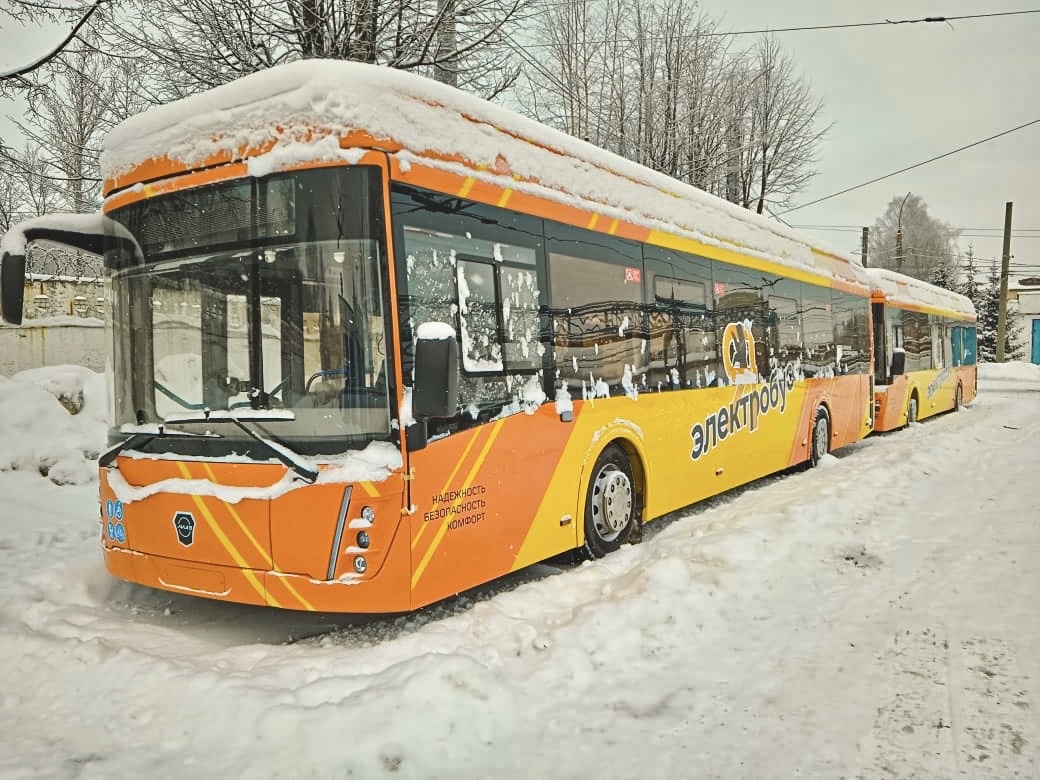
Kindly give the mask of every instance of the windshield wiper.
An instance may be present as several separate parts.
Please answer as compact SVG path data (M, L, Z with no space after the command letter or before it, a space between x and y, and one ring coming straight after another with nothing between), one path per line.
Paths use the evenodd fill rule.
M266 448L278 460L293 471L309 484L315 482L319 473L317 467L281 443L265 438L244 424L243 420L254 422L277 422L292 421L296 419L295 413L288 410L250 410L239 416L225 410L211 410L205 409L199 414L172 414L163 419L163 425L179 424L199 424L217 422L231 422L247 435Z
M137 426L139 430L128 431L124 429L120 431L132 434L128 438L104 451L98 458L99 467L105 467L111 464L124 449L136 449L145 445L157 438L177 437L182 438L222 438L219 434L209 433L194 433L178 431L170 431L165 429L164 425L153 426Z

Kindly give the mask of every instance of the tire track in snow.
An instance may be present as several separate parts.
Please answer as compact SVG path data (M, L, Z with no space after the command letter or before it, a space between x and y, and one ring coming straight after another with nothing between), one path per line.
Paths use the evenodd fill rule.
M879 707L872 732L861 746L868 766L857 777L973 777L1036 778L1038 769L1028 744L1032 704L1028 690L1029 678L1019 670L1014 645L1003 639L978 636L953 641L945 629L922 628L895 634L883 660L897 688Z

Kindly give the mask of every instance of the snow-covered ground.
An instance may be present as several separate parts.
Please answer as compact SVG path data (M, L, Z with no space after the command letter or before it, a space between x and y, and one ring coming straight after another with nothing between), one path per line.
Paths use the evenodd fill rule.
M79 367L41 368L0 382L0 777L640 777L1038 777L1040 763L1040 367L1018 364L980 367L980 398L969 408L846 448L814 470L770 478L650 525L645 543L564 571L545 565L412 616L363 619L239 607L152 591L112 580L101 564L93 457L104 444L103 382ZM54 395L84 409L71 417Z

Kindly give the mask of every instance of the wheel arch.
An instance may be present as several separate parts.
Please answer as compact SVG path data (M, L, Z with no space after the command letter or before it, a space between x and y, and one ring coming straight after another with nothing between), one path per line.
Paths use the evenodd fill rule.
M921 398L921 394L917 385L912 385L907 396L907 400L905 412L907 417L906 424L910 424L909 414L911 402L915 404L915 422L920 421L922 411Z
M650 483L647 453L638 427L624 421L616 421L598 432L587 449L583 464L576 499L574 518L585 518L585 505L596 462L606 449L612 445L616 445L622 449L632 470L633 486L637 498L636 517L638 521L634 525L629 541L638 542L641 538L643 525L648 519L646 515L647 499ZM586 544L584 522L577 522L577 542L579 548Z

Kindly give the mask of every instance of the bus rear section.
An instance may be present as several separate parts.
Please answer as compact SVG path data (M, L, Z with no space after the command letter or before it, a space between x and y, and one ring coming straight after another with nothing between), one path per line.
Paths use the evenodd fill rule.
M959 409L962 404L972 401L977 393L976 346L976 317L970 301L962 296L895 272L882 269L869 269L874 285L871 301L874 340L875 430L881 432L894 430L942 412Z

